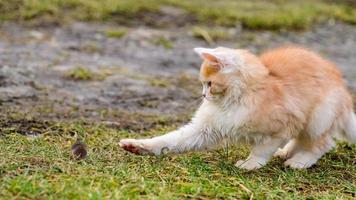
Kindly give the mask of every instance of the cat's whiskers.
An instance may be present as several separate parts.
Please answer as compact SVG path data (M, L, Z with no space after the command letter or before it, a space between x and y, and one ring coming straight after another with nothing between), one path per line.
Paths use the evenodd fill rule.
M197 97L192 97L193 101L191 101L188 105L188 107L195 106L199 104L197 103L201 103L203 99L203 96L195 96Z

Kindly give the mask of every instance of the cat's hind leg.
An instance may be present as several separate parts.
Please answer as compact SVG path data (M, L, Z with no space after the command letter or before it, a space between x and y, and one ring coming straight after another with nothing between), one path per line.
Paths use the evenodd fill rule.
M294 149L294 153L285 163L285 165L295 168L301 169L302 168L307 168L315 164L318 160L321 157L327 152L335 146L335 142L334 142L332 137L332 133L339 131L339 118L342 113L349 113L351 99L346 90L339 88L331 91L322 100L317 106L313 109L308 121L305 132L301 133L296 140Z
M306 139L298 139L295 144L294 150L294 154L289 159L285 161L285 165L290 167L292 168L301 169L308 168L315 164L321 157L335 146L335 143L331 135L328 131L318 138L316 139L310 140L310 138Z
M305 132L301 133L296 140L293 154L284 164L293 168L303 169L301 168L307 168L315 164L318 160L321 157L336 145L332 137L332 133L339 131L339 120L340 114L345 113L349 113L350 105L351 100L347 92L343 89L336 89L327 94L323 99L314 109L311 114L307 124Z

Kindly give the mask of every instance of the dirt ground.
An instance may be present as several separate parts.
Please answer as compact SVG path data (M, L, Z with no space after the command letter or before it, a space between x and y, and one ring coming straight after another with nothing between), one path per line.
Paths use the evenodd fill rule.
M5 23L0 26L0 104L3 110L15 109L24 112L30 112L38 108L43 109L37 112L47 113L45 117L66 118L68 112L74 115L87 118L100 119L102 112L107 112L111 110L160 115L188 114L198 107L200 100L200 84L198 80L198 72L201 60L191 49L200 46L205 47L209 46L205 41L193 36L191 27L156 29L142 26L133 28L116 26L109 24L75 23L60 27L53 26L33 27L28 27L12 23ZM221 28L230 35L228 39L216 41L212 46L224 46L236 48L245 48L257 53L269 48L292 43L301 44L319 52L337 64L339 68L343 71L351 89L356 90L356 27L336 22L314 26L311 30L304 32L288 32L250 31L239 28ZM79 67L88 69L95 74L91 80L75 80L68 75L70 71ZM110 29L125 29L126 34L121 38L108 37L106 31ZM156 42L163 38L164 42Z

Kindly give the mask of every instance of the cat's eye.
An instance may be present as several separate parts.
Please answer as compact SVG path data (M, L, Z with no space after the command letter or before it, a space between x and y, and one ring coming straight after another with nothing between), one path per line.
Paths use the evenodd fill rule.
M211 81L210 81L207 83L208 87L211 87Z

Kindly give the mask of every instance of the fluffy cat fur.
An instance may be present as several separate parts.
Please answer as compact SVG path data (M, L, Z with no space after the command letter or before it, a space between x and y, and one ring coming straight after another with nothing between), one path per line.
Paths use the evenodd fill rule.
M268 51L259 56L253 54L246 50L219 47L214 49L198 48L193 49L203 60L200 72L200 79L203 84L203 95L204 99L200 107L196 112L190 123L176 130L161 136L148 139L124 139L120 141L120 146L126 150L136 154L151 154L158 155L166 153L179 153L213 148L224 142L234 143L243 142L253 145L251 152L247 159L235 162L237 167L249 170L260 168L266 164L273 155L285 158L285 165L295 168L307 168L315 164L320 157L335 146L334 137L345 139L354 144L356 140L356 119L353 110L352 98L346 87L340 71L331 63L312 51L299 47L285 47Z

